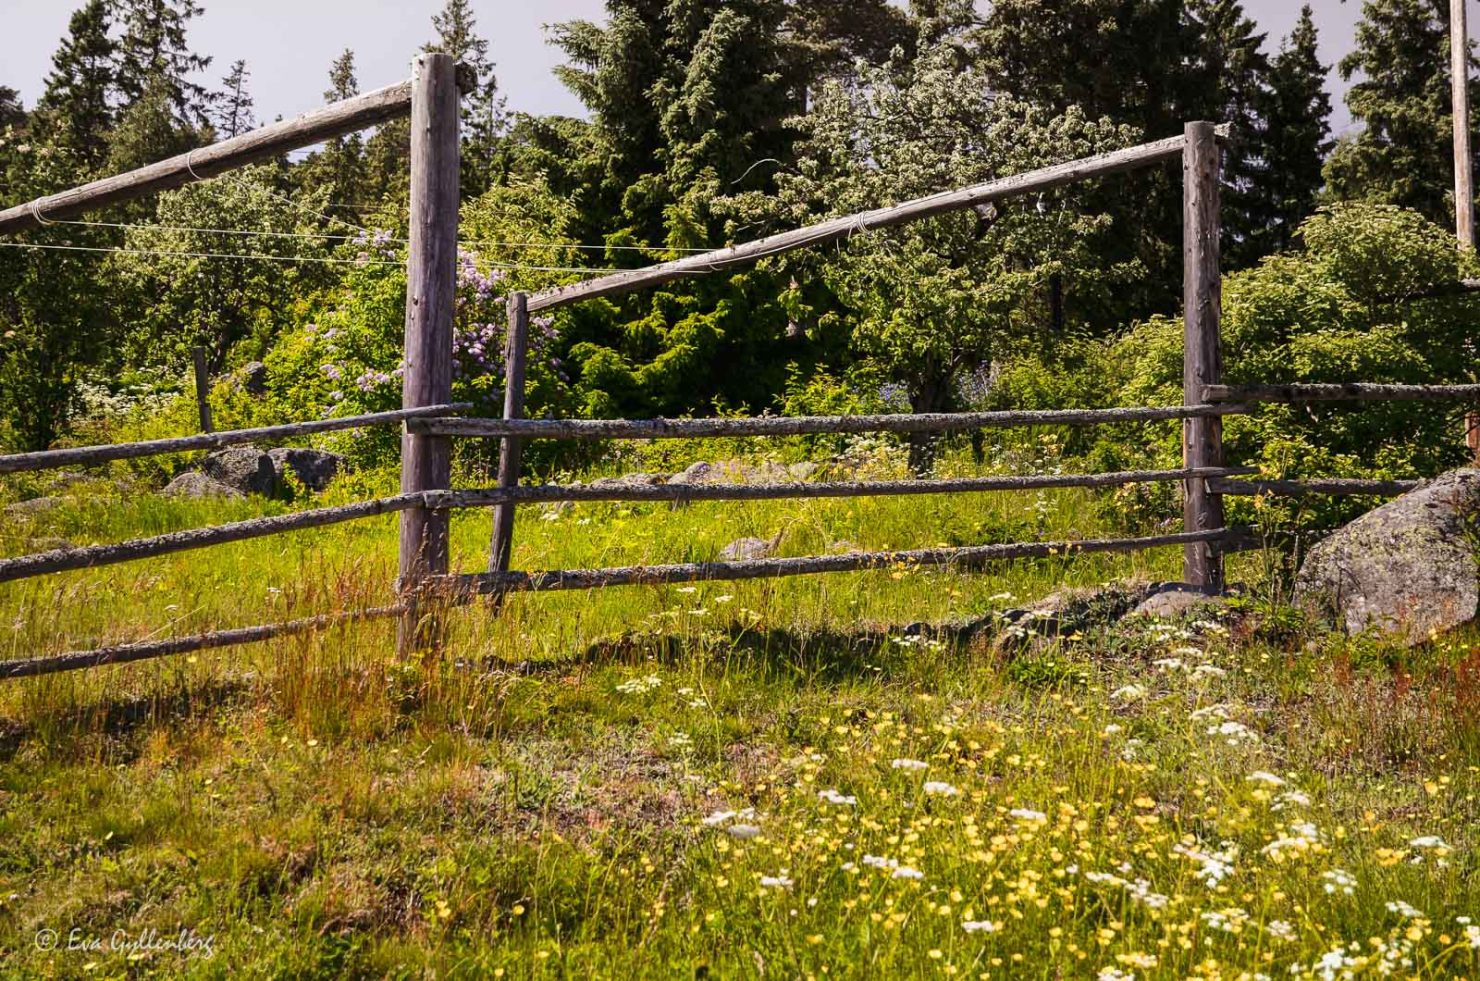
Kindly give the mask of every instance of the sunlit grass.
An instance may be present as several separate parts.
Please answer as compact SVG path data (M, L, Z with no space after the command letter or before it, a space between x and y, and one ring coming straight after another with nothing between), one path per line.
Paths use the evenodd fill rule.
M1477 973L1476 788L1480 695L1473 633L1416 655L1262 623L1256 612L1190 624L1124 623L1009 658L906 634L905 624L981 616L1070 584L1177 577L1179 552L1013 562L974 575L914 570L509 598L497 613L481 605L456 612L447 649L434 659L396 660L393 623L369 624L233 650L7 684L0 690L0 957L15 976L717 976L1222 977L1466 976ZM385 603L395 568L395 518L387 518L0 587L6 658ZM780 554L1142 533L1109 495L1066 492L911 499L525 509L519 519L515 566L532 569L709 559L735 537L781 535ZM88 494L4 535L11 554L39 536L103 542L262 513L263 505ZM38 931L107 938L149 930L211 937L215 957L155 952L38 950ZM489 516L470 512L454 522L456 565L471 572L486 564ZM363 486L338 490L323 504L377 493Z

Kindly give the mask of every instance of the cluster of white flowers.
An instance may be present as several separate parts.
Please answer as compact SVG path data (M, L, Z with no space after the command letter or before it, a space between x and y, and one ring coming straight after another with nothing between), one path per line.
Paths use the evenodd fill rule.
M1092 883L1110 885L1124 889L1132 900L1153 909L1162 909L1171 901L1168 896L1152 891L1150 881L1143 879L1129 880L1113 873L1093 872L1086 872L1083 877Z
M961 926L963 931L969 933L994 933L1000 931L1003 927L1003 923L999 921L977 920L967 920L962 922Z
M634 678L616 686L615 691L622 694L646 694L662 686L662 679L655 675L649 675L642 678Z
M1297 936L1296 930L1289 922L1282 920L1271 920L1265 927L1266 933L1273 938L1285 942L1289 942L1295 940Z
M1286 834L1265 845L1261 850L1264 855L1278 861L1292 854L1303 854L1322 842L1318 827L1308 822L1297 822L1288 826Z
M856 806L857 802L857 797L850 795L845 795L834 789L826 789L818 792L818 798L828 803L840 806Z
M774 876L761 876L759 885L763 888L773 888L788 889L794 884L793 880L785 874Z
M1329 894L1340 893L1344 895L1353 895L1357 882L1356 878L1344 870L1338 868L1329 870L1323 873L1321 877L1324 891Z
M894 769L916 772L928 769L928 764L922 761L905 758L898 758L891 761L891 767Z
M923 790L927 795L938 796L957 796L961 793L959 789L949 783L938 781L926 781L923 786Z
M1019 821L1030 823L1043 823L1047 821L1047 815L1043 812L1026 808L1015 808L1009 811L1009 816Z
M1212 930L1235 934L1240 932L1249 919L1249 915L1245 909L1235 907L1218 910L1206 911L1200 914L1200 920Z
M1237 846L1229 842L1224 842L1222 851L1202 850L1180 843L1173 847L1173 852L1198 863L1199 867L1194 874L1210 889L1215 888L1234 872L1234 861L1237 854Z

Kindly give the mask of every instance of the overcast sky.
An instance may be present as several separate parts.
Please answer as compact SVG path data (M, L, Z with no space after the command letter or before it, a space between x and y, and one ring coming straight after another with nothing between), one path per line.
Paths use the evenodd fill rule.
M345 47L355 50L363 90L389 84L407 77L410 59L431 33L429 19L444 0L203 0L207 12L191 25L193 47L216 58L208 78L213 84L235 58L246 58L252 75L252 90L260 120L293 115L319 104L329 63ZM559 62L558 53L544 42L544 25L572 18L602 18L603 0L473 0L480 30L490 39L499 81L512 109L534 113L580 114L580 105L554 78L550 69ZM19 89L28 107L38 95L53 51L78 0L4 0L3 19L8 39L0 69L0 83ZM1332 64L1349 49L1360 10L1360 0L1312 0L1322 41L1322 61ZM1299 0L1245 0L1245 7L1270 36L1268 48L1273 51L1297 18ZM1339 133L1350 121L1340 99L1340 81L1332 72L1331 89L1336 110L1333 125ZM1472 34L1479 28L1480 0L1470 0Z

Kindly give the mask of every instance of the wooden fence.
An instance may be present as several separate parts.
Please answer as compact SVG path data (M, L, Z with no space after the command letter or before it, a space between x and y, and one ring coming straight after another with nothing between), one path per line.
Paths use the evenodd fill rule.
M971 569L1009 559L1182 546L1186 581L1209 591L1223 586L1223 554L1251 545L1249 533L1225 526L1223 496L1248 493L1395 494L1412 485L1402 481L1247 481L1255 469L1225 466L1221 422L1261 401L1480 398L1480 386L1297 385L1227 386L1221 380L1219 226L1220 129L1209 122L1190 122L1180 136L819 223L736 246L535 294L509 296L504 415L501 419L466 418L470 407L451 403L459 188L459 93L466 76L445 54L419 56L412 79L185 155L0 212L0 233L20 231L207 177L408 114L411 119L410 221L402 410L395 412L154 441L0 456L0 474L201 450L336 430L394 424L403 426L401 495L131 541L0 559L0 582L105 565L394 512L400 515L398 578L394 605L196 635L0 662L0 678L19 678L253 642L371 619L396 618L401 651L438 644L440 610L482 595L858 571L902 564ZM745 265L777 254L1180 158L1184 177L1184 405L1163 407L856 416L625 420L526 419L523 414L530 314ZM1064 487L1096 488L1160 482L1180 483L1184 492L1184 528L1181 532L1129 539L982 544L978 546L636 567L525 572L510 570L517 505L570 501L717 501L965 493ZM521 485L521 445L531 439L618 440L886 432L960 432L995 427L1172 421L1183 421L1183 467L1175 470L932 480L635 486ZM447 532L451 510L490 507L494 519L488 571L470 575L450 574ZM497 486L484 490L451 487L451 439L496 437L501 442Z

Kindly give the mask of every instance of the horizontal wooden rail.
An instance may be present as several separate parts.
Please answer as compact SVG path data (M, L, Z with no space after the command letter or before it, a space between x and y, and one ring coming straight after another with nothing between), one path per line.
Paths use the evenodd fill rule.
M1411 401L1457 399L1472 399L1480 402L1480 384L1418 385L1354 383L1274 385L1210 385L1203 388L1204 401L1210 403L1284 402L1291 403L1318 401Z
M1353 479L1340 478L1315 478L1302 480L1262 480L1248 481L1221 479L1210 480L1210 488L1215 493L1236 496L1254 496L1265 494L1280 496L1323 495L1339 496L1344 495L1399 496L1417 488L1421 482L1416 480Z
M1131 471L1090 474L1008 476L952 479L839 482L798 482L747 484L664 484L544 485L426 493L427 506L437 508L472 508L496 506L507 503L541 503L619 501L728 501L918 495L1062 488L1099 488L1132 484L1216 478L1257 473L1257 468L1213 468L1155 471Z
M710 581L730 581L812 574L852 572L903 566L970 569L993 561L1086 553L1126 552L1198 542L1243 542L1251 538L1245 529L1219 529L1215 530L1128 539L1020 543L756 560L537 572L511 572L429 577L423 584L430 595L453 597L511 592L538 592Z
M0 584L52 573L111 565L150 557L329 525L426 506L422 494L414 493L394 497L255 519L116 543L55 550L0 560Z
M161 191L172 189L234 169L266 160L409 114L412 88L409 80L310 111L292 119L271 124L236 137L121 174L117 174L0 211L0 233L12 233L42 226L46 220L64 219Z
M1241 414L1250 410L1242 404L1115 408L1086 410L1049 410L873 415L624 420L532 419L424 419L407 421L407 431L421 434L474 437L515 437L523 439L666 439L892 432L947 432L1010 426L1105 424L1168 420Z
M0 662L0 680L40 676L113 664L121 664L210 649L256 643L279 637L308 633L357 622L398 617L407 611L403 605L316 616L280 623L232 629L185 637L120 645L92 650L67 652L56 655Z
M716 272L796 249L836 241L858 233L882 229L1017 196L1045 191L1061 186L1136 169L1179 158L1183 153L1185 136L1176 137L1051 166L957 190L943 192L858 214L831 219L735 246L644 268L610 275L531 295L527 303L530 313L581 301L624 294L691 275ZM1220 136L1226 135L1226 128L1220 128Z
M473 410L473 405L459 403L338 418L139 442L59 449L0 456L0 474L89 465L116 460L215 449L267 440L289 438L319 433L399 423L418 418L439 417Z

